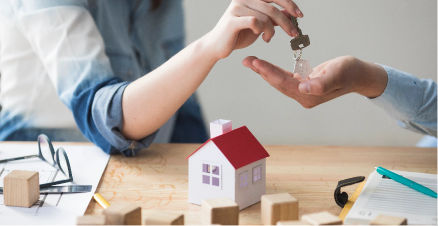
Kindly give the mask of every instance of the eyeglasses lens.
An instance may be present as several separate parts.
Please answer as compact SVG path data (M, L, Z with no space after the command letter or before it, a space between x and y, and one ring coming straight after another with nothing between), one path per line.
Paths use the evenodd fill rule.
M49 144L47 140L44 136L40 136L38 137L39 141L39 144L42 156L49 164L53 165L54 163L53 157L50 148Z

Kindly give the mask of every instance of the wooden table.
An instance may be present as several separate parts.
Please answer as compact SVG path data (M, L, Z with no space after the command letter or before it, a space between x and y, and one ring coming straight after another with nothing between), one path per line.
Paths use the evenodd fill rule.
M389 169L437 174L437 148L391 147L346 147L324 146L278 146L268 145L264 146L271 156L267 160L267 177L266 193L277 193L288 192L299 200L299 215L322 211L328 211L337 215L341 212L341 208L334 202L333 193L338 181L347 178L360 175L368 177L376 165ZM201 206L193 205L188 203L188 162L185 158L200 146L198 144L154 144L150 148L143 150L135 157L128 158L121 155L113 155L96 190L111 204L127 202L140 205L143 210L143 218L153 210L164 210L184 212L186 224L200 224L201 214ZM261 224L260 213L260 202L240 211L240 224ZM85 214L98 214L102 212L102 208L92 199ZM351 195L356 186L351 186L343 190Z

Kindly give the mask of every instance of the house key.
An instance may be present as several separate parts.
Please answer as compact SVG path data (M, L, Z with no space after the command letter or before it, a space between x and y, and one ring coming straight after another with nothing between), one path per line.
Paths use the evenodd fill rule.
M294 69L294 73L298 73L302 79L304 79L308 77L313 71L313 70L309 63L309 60L301 59L302 51L302 49L310 45L310 40L308 36L309 35L303 35L301 30L298 26L298 22L296 17L291 16L291 19L299 34L298 37L295 38L290 41L292 50L294 51L294 62L295 60ZM299 54L297 53L299 50Z

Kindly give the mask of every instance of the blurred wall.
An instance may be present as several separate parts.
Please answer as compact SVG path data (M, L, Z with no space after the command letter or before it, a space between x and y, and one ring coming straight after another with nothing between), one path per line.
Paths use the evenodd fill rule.
M226 59L219 61L197 91L203 110L206 123L220 118L233 120L234 128L245 125L252 131L262 144L319 145L400 146L413 146L423 136L398 127L397 122L385 114L383 110L373 105L365 98L356 94L350 94L311 109L305 109L298 103L280 93L263 80L259 75L241 65L241 61L247 56L254 55L278 65L287 70L293 71L293 54L289 44L290 38L278 27L276 34L268 45L260 39L248 48L236 51ZM411 73L420 78L437 80L437 0L388 0L384 1L374 0L361 1L341 0L295 0L304 14L304 18L298 20L304 35L308 34L312 44L304 50L303 58L308 59L313 67L330 59L344 55L351 55L361 59L386 65ZM191 43L212 29L228 6L231 1L221 0L185 0L184 4L186 16L187 43Z

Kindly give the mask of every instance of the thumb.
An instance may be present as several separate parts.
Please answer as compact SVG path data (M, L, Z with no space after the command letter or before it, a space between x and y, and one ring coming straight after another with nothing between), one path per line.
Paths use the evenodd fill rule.
M324 75L306 80L301 81L298 87L299 91L304 94L308 94L312 95L321 96L326 94L334 90L340 89L341 87L341 83L339 80L340 78L336 76L331 76L328 74L324 74Z

